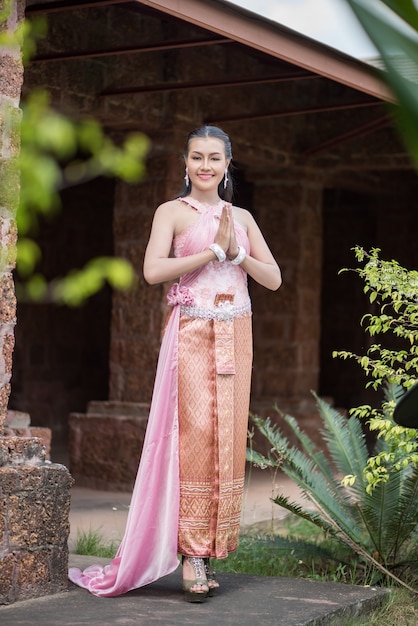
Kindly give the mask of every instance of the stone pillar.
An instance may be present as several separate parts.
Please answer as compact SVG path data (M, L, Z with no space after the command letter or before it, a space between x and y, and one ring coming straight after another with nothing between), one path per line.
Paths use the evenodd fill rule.
M137 278L134 288L128 292L113 292L111 328L109 402L90 402L86 414L72 413L69 420L69 445L70 468L78 484L95 488L131 491L135 478L148 418L163 327L169 311L166 302L167 285L148 285L143 278L143 259L156 206L179 194L184 170L180 159L183 137L178 141L165 135L160 142L154 138L152 144L152 157L148 159L146 178L137 185L129 185L118 181L114 211L114 245L115 255L128 259L136 270ZM173 153L166 153L169 145L173 146Z
M0 605L65 591L68 587L68 552L70 489L73 481L68 471L64 466L45 462L45 450L40 440L33 437L3 437L0 446Z
M67 582L70 488L73 480L64 466L45 462L45 449L40 439L32 436L6 436L4 428L10 391L10 385L16 316L16 302L12 272L15 264L16 230L15 218L19 197L19 172L18 168L20 111L19 103L23 72L19 48L3 46L0 52L0 296L0 605L66 590ZM9 17L1 30L12 32L23 15L24 3L12 2Z
M162 331L169 310L166 304L167 285L148 286L143 277L143 259L151 228L152 221L155 210L158 205L174 197L180 191L183 172L180 156L182 144L165 136L159 145L158 140L153 141L153 157L147 161L147 178L137 185L129 185L119 182L115 201L114 222L115 255L124 257L131 261L137 273L137 281L134 289L125 293L119 292L113 294L111 331L110 368L110 400L128 402L149 402L151 398ZM167 153L167 148L170 144L178 149L172 153Z
M0 435L3 435L10 392L10 383L12 368L12 356L14 345L14 328L16 321L16 301L12 273L15 262L14 252L17 236L15 217L19 198L19 173L17 160L19 151L19 126L20 114L19 103L23 77L20 49L3 47L0 51L0 246L1 250L0 259ZM8 20L3 26L3 30L13 31L21 17L23 3L12 3Z
M316 414L310 390L318 388L320 349L320 315L322 259L322 184L314 178L297 172L285 172L276 179L258 180L254 187L254 203L256 218L282 270L284 283L278 292L272 293L255 284L251 285L254 314L254 367L252 391L252 410L262 414L274 415L272 408L276 402L281 409L308 422Z

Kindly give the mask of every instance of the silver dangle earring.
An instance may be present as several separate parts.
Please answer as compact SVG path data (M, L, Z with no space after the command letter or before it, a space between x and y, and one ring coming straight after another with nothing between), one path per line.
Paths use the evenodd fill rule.
M190 181L188 172L188 168L186 166L184 179L185 181L186 187L189 187Z
M228 181L228 170L226 167L224 178L224 189L226 189Z

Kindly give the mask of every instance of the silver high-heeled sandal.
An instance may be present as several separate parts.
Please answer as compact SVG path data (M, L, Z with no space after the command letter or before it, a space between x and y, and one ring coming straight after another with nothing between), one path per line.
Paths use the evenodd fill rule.
M202 558L194 557L190 557L182 556L182 564L186 561L192 565L195 576L194 580L183 579L183 590L185 593L185 600L189 602L199 603L204 602L209 592L208 584L205 573L205 566ZM199 585L203 588L199 591L191 589L196 586Z
M214 596L216 590L219 589L219 584L216 578L216 572L214 572L210 564L210 558L204 558L203 560L206 574L208 589L209 587L208 596Z

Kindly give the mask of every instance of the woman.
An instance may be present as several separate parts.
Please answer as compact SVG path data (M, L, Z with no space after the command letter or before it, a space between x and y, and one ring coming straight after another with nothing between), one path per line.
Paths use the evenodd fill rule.
M70 579L100 596L117 595L150 582L174 570L178 564L177 553L182 555L185 599L192 602L201 602L219 586L210 564L210 557L224 558L237 547L244 480L246 440L252 359L251 306L247 285L247 275L273 291L281 286L280 270L252 216L245 210L231 205L232 185L230 170L232 155L229 138L221 129L208 126L192 131L187 140L184 156L186 169L184 191L178 199L164 203L157 208L144 261L144 277L150 285L180 278L169 290L168 301L173 308L163 337L147 431L124 537L115 559L105 568L94 566L84 571L70 569Z

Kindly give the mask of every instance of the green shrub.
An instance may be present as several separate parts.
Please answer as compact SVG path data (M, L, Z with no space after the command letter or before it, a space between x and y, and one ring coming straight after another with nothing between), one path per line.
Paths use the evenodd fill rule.
M367 387L385 390L385 397L379 408L366 405L351 409L348 419L315 395L322 420L322 449L318 450L308 435L300 430L295 419L276 410L282 420L292 431L298 442L298 446L291 446L278 425L256 416L251 417L257 428L270 444L271 450L267 458L254 450L248 450L247 459L261 467L279 467L298 484L306 498L316 505L314 509L303 507L282 496L273 499L277 504L322 528L357 554L362 565L380 573L385 581L390 578L412 590L407 581L417 581L416 550L418 546L418 451L417 430L400 427L393 420L393 413L397 400L418 380L418 307L417 300L418 272L405 270L395 261L384 261L379 258L379 249L368 252L358 246L355 250L357 260L365 265L356 271L364 282L364 291L369 297L375 311L362 317L366 332L372 337L380 335L383 342L372 344L364 356L345 351L336 352L335 356L354 359L365 371ZM365 420L370 428L378 434L374 450L368 451L361 421ZM395 337L397 348L393 348Z

